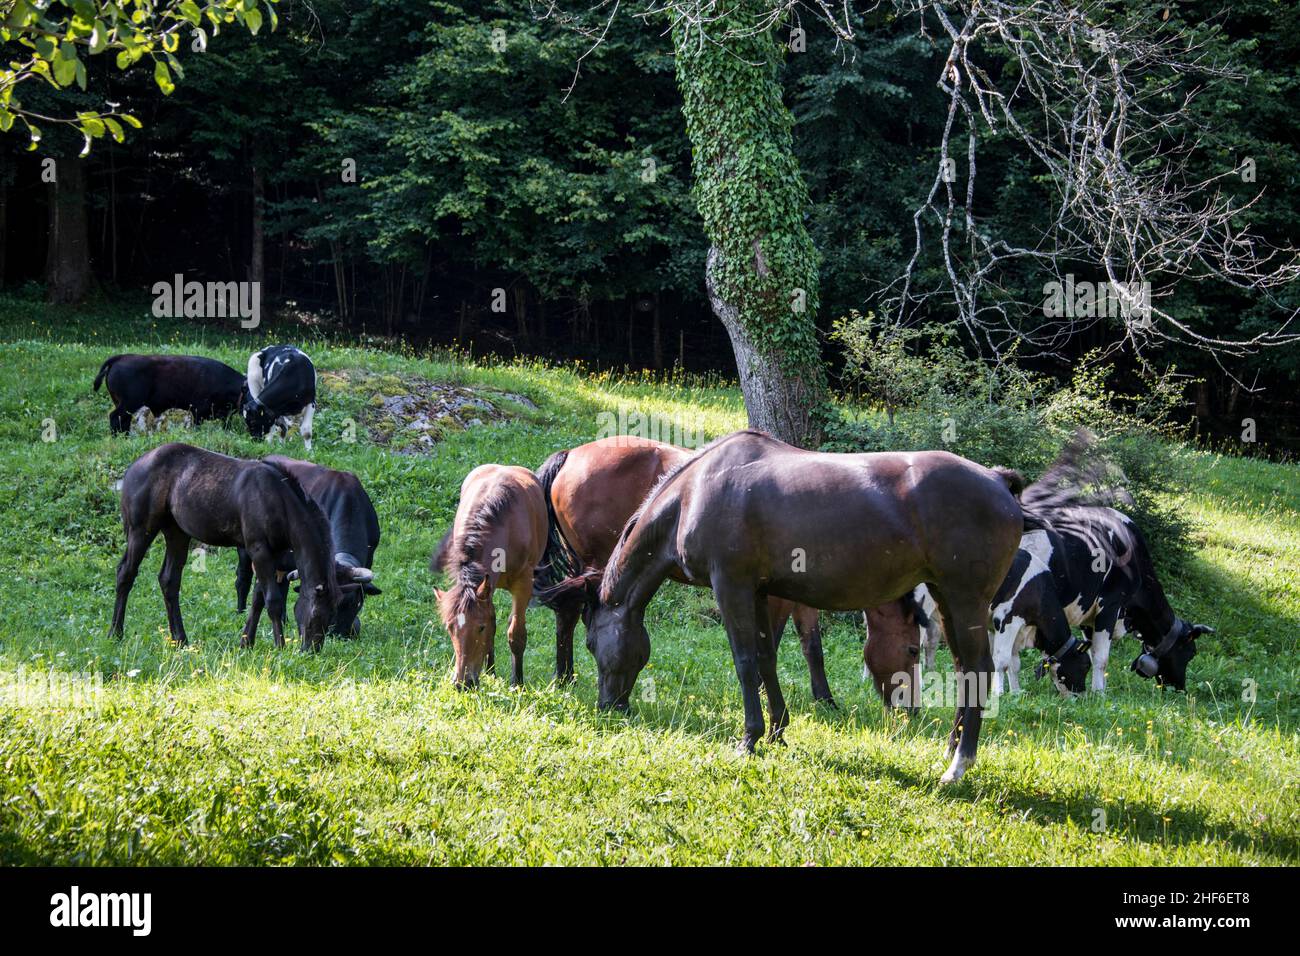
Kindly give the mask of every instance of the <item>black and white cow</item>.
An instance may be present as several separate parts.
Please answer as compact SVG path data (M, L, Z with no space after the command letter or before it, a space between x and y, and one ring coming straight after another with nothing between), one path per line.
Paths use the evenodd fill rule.
M341 583L358 582L362 587L349 590L336 608L328 628L329 633L348 638L360 636L359 614L366 596L383 593L372 582L373 575L369 572L380 538L378 516L368 495L359 479L352 473L330 469L312 463L279 456L269 456L265 460L295 477L306 493L322 510L330 525L337 579ZM252 566L247 554L240 550L236 582L236 592L239 608L243 610L252 579ZM296 575L292 551L277 557L277 581L272 585L285 592Z
M994 667L993 691L1000 692L1004 673L1012 691L1019 690L1020 651L1035 646L1041 651L1059 690L1073 693L1083 690L1084 677L1091 665L1093 691L1105 690L1105 673L1113 641L1133 629L1145 646L1133 670L1179 690L1185 689L1187 664L1196 652L1195 637L1214 631L1209 626L1185 622L1173 612L1158 580L1144 537L1130 518L1113 508L1076 506L1054 512L1050 528L1028 531L990 611L990 638ZM928 666L932 666L941 617L930 594L921 587L915 596L930 620L922 639ZM1082 630L1083 640L1073 637L1073 628Z
M1068 549L1061 536L1049 530L1033 530L1023 535L1021 546L990 611L990 639L994 665L993 691L1000 694L1003 673L1012 692L1019 692L1020 653L1027 647L1039 647L1061 693L1082 693L1090 665L1093 670L1093 689L1104 688L1104 671L1109 650L1109 642L1090 644L1075 637L1072 628L1084 624L1083 597L1075 585L1066 556ZM1090 606L1091 617L1095 619L1100 607Z
M1105 689L1105 671L1112 640L1131 630L1143 643L1143 652L1134 662L1133 669L1142 676L1155 678L1158 684L1185 690L1187 664L1197 652L1195 641L1199 635L1214 633L1213 628L1185 621L1173 611L1158 579L1146 541L1138 526L1126 515L1114 508L1095 506L1072 506L1038 513L1061 540L1052 539L1054 553L1048 556L1062 606L1072 626L1082 627L1093 661L1093 689Z
M244 379L238 371L219 361L199 356L168 355L117 354L103 361L92 386L97 391L103 383L115 406L110 414L110 430L114 435L129 432L133 416L145 409L157 416L172 408L189 411L196 425L207 419L225 419L240 406Z
M283 433L287 433L290 416L301 415L300 431L307 449L311 449L312 425L316 395L316 372L313 364L306 354L296 347L284 345L273 345L253 354L249 360L246 381L240 407L250 433L256 438L266 437L277 424Z

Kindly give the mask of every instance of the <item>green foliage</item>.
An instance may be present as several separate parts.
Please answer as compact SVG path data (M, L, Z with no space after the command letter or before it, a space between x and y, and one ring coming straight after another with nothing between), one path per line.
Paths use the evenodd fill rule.
M0 68L0 132L8 132L19 120L30 134L30 149L37 149L42 133L33 121L36 117L16 94L21 84L39 78L57 89L75 86L86 92L88 73L84 57L114 51L118 70L127 70L143 59L152 59L154 81L165 96L175 91L173 76L183 77L184 71L177 56L183 36L191 39L194 50L205 49L209 33L218 34L223 24L239 23L256 35L264 21L258 0L208 0L201 5L191 0L15 0L7 5L0 26L0 40L20 48L19 56ZM107 134L118 142L124 141L123 123L138 129L142 125L134 115L114 110L78 111L75 118L39 117L76 126L85 138L84 156L93 141ZM263 0L274 29L276 17L271 0Z

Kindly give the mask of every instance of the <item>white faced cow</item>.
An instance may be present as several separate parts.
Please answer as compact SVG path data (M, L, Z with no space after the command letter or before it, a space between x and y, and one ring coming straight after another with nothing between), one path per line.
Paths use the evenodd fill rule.
M282 433L288 432L290 416L301 415L300 432L307 448L311 449L312 427L317 382L314 365L305 353L293 346L275 345L262 350L250 356L246 382L241 402L241 411L251 435L257 438L268 436L273 427L279 427Z

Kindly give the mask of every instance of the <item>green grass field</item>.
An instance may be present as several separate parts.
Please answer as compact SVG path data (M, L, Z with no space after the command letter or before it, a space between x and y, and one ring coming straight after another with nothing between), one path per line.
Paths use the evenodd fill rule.
M514 692L496 677L471 694L450 687L451 647L434 614L428 556L453 515L460 479L481 461L538 465L550 452L596 437L602 411L656 413L715 437L744 424L737 390L683 379L657 384L521 363L501 367L317 343L308 346L321 372L360 369L527 395L538 409L504 403L509 419L449 433L431 456L398 454L365 440L344 442L347 419L364 421L371 398L365 388L323 388L312 459L358 473L374 498L384 531L374 570L384 595L367 603L359 642L328 641L317 657L274 648L266 620L256 648L239 651L232 550L215 551L186 572L181 601L192 646L172 648L155 579L163 548L151 550L132 596L124 641L105 638L122 538L113 483L133 459L165 437L109 438L107 398L90 390L99 363L113 351L200 351L239 367L265 340L86 314L53 317L33 303L0 299L0 711L0 864L585 864L1295 864L1300 858L1297 634L1300 629L1300 468L1182 450L1190 480L1176 503L1201 525L1201 546L1183 576L1164 582L1180 614L1218 627L1192 664L1188 694L1164 693L1126 671L1137 642L1115 647L1107 695L1066 701L1040 680L986 721L977 764L956 788L937 787L951 711L931 708L914 717L887 714L861 675L861 629L837 618L826 635L827 670L841 710L813 708L796 640L781 647L781 677L793 712L787 747L767 747L748 760L734 754L742 710L726 640L707 592L668 585L651 606L652 658L629 717L594 710L594 664L577 635L577 686L555 689L553 619L543 608L529 611L528 687ZM50 674L101 674L102 692L94 708L40 699L30 688ZM223 452L253 457L269 450L235 428L207 425L181 438ZM300 442L273 449L301 457Z

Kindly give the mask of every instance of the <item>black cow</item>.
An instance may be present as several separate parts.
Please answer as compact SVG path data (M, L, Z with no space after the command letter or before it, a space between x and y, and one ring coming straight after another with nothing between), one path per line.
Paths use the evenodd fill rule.
M340 583L359 580L362 588L347 592L336 609L328 628L329 633L348 638L360 636L359 614L366 596L383 593L370 580L369 576L353 577L353 569L370 569L380 538L380 531L377 514L369 497L358 478L353 474L281 456L270 456L264 460L291 474L326 516L330 526L334 559ZM287 552L277 557L275 586L282 596L296 576L293 552ZM236 581L236 590L239 609L244 607L252 578L252 568L247 556L241 549ZM283 606L284 601L277 601L275 606Z
M115 434L129 432L132 416L143 407L157 414L176 407L190 411L196 425L206 419L225 419L241 405L244 377L236 370L217 360L198 356L119 354L104 360L92 386L97 392L102 382L114 404L110 417L110 431Z
M305 353L293 346L274 345L253 354L249 359L247 379L240 401L240 408L250 433L255 438L265 437L276 424L287 433L289 416L302 414L300 432L307 448L311 449L312 425L316 395L316 372L313 364Z

